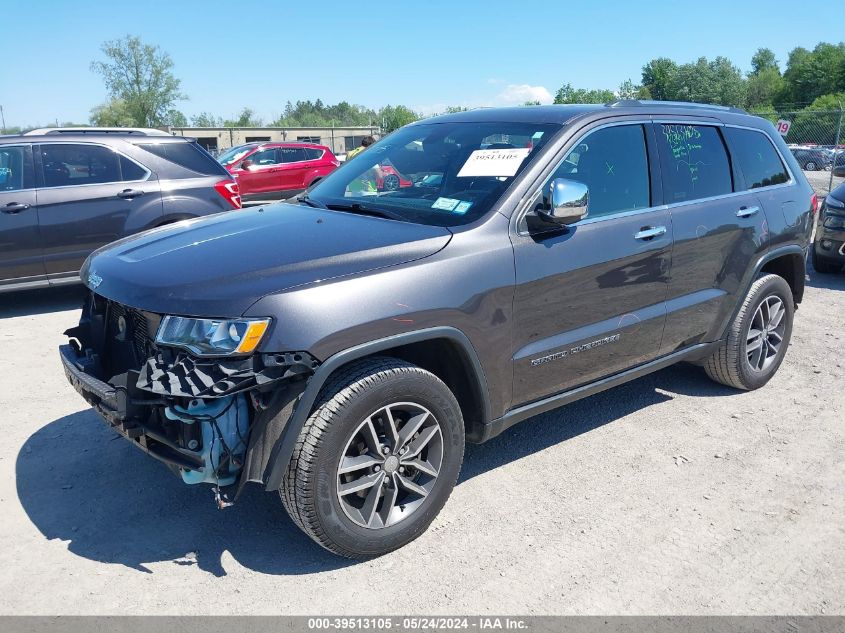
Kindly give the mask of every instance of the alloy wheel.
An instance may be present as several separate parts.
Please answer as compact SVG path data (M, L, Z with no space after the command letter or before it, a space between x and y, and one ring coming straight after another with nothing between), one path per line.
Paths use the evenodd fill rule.
M766 370L777 359L784 337L786 324L784 318L786 311L783 301L780 297L773 295L766 298L758 307L751 322L746 341L746 355L747 361L752 370L759 372Z
M417 403L399 402L381 408L363 420L351 435L338 463L336 493L346 516L357 525L371 529L386 528L404 520L420 508L434 486L443 463L443 438L440 424L429 410Z

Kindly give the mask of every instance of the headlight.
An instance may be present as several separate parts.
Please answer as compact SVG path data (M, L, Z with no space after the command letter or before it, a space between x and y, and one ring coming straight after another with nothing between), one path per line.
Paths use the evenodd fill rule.
M160 325L156 338L157 344L182 347L200 356L217 356L249 353L255 350L269 326L271 319L202 319L174 316L165 316Z

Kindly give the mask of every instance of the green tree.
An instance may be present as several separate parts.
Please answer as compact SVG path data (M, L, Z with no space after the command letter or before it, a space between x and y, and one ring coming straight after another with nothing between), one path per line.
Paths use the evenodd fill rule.
M616 96L612 90L602 89L595 89L591 90L580 88L582 89L574 89L571 84L567 83L559 88L554 99L554 104L578 104L601 103L608 103L616 100Z
M538 106L542 103L538 100L530 100L525 102L523 105L526 106Z
M104 127L132 127L138 125L127 103L121 99L113 99L107 103L96 107L91 110L90 121L92 125Z
M217 117L207 112L202 112L199 114L191 117L191 125L194 127L207 127L211 128L216 127L223 127L223 120L221 117Z
M634 84L632 80L628 79L622 82L617 90L617 98L625 100L632 100L644 98L643 93L643 87Z
M776 105L781 108L800 106L813 101L820 96L845 91L845 43L833 44L821 42L811 52L799 47L790 52L783 78L786 85L776 100Z
M775 70L780 76L780 71L777 60L773 51L767 48L759 48L751 58L752 71L748 74L751 76L755 76L767 70Z
M649 98L657 100L671 100L676 99L674 92L675 81L678 70L678 66L674 61L667 58L657 58L648 62L642 69L642 88Z
M701 57L695 62L677 66L668 94L669 100L685 101L732 106L745 106L746 84L740 70L724 57L719 57L709 62L706 57Z
M186 116L181 111L174 109L169 109L162 122L162 125L179 128L183 128L188 126L188 121Z
M138 37L127 36L123 39L107 41L103 44L101 49L108 61L92 61L91 69L102 76L111 100L122 100L126 112L132 116L132 124L139 126L161 126L175 102L187 98L179 91L180 81L172 73L173 63L169 55L156 46L144 44Z
M759 72L750 74L747 79L747 86L746 107L751 110L772 110L775 99L782 93L785 83L782 76L777 68L766 67L759 70Z
M382 131L386 134L415 121L422 117L406 106L400 105L394 106L388 105L382 108L378 114L379 121L382 123Z
M798 143L813 143L825 145L833 145L836 141L836 133L842 111L845 106L845 91L821 96L817 98L805 109L796 114L787 138L789 142ZM842 135L839 142L843 142Z
M263 120L259 117L256 116L254 111L248 107L244 107L239 114L237 119L228 119L223 121L223 127L232 127L255 128L263 126Z

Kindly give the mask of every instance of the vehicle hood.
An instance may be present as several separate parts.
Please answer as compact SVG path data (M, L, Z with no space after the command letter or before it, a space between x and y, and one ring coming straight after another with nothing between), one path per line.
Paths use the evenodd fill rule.
M305 284L322 282L338 277L401 264L432 255L446 246L452 235L448 229L283 203L229 212L169 225L122 239L94 252L86 261L80 273L83 282L99 294L120 303L148 311L193 316L240 316L261 297Z

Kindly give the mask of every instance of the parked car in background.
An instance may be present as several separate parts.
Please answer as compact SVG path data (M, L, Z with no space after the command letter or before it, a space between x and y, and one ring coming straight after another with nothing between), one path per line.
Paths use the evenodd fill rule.
M815 171L828 168L832 163L831 153L824 149L795 147L789 149L795 157L802 169L806 171Z
M376 180L376 187L378 191L395 191L401 188L413 186L413 182L403 176L393 167L389 165L384 165L380 167L380 175Z
M218 156L217 160L238 180L242 197L245 201L250 200L279 199L290 197L302 192L338 167L340 163L328 147L316 144L297 142L265 142L263 143L249 143L231 148Z
M812 247L812 260L814 269L821 273L831 273L841 271L845 261L845 182L826 196L818 217L814 243Z
M181 220L240 208L238 185L228 172L192 139L143 130L120 133L113 130L87 131L52 129L35 134L0 137L0 292L19 289L79 282L78 271L83 261L91 252L107 243L137 232Z

